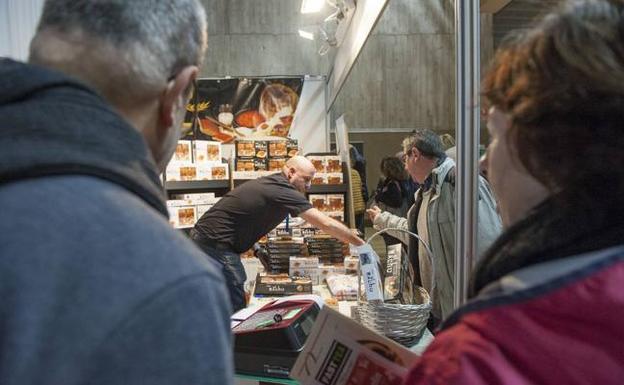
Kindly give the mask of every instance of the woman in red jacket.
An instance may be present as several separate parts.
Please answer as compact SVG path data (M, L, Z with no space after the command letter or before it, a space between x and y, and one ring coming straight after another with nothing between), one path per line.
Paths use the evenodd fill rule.
M497 54L493 66L485 77L483 91L490 104L488 127L492 140L487 153L488 176L497 199L505 230L476 267L471 284L471 300L445 321L435 340L410 372L406 384L624 384L624 180L624 0L579 0L565 2L559 9L548 15L534 28L507 42Z

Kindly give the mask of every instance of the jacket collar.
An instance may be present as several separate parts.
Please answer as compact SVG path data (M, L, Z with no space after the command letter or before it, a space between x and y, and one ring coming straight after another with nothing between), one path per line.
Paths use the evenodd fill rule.
M127 189L167 217L164 193L155 163L142 136L101 98L95 92L79 82L61 73L40 67L5 59L0 61L0 184L24 179L55 175L87 175L105 179Z

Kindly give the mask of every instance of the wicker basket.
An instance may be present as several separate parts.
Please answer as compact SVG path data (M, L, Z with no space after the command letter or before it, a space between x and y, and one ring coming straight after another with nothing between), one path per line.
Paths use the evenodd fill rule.
M431 308L431 303L429 295L423 287L417 287L419 294L420 292L421 303L415 304L399 304L375 302L358 301L358 305L352 308L352 315L355 320L365 326L402 344L409 346L419 337L427 324Z
M362 299L361 290L361 280L358 278L358 304L352 308L352 317L361 324L373 330L406 346L412 346L421 335L427 324L432 306L429 294L423 287L413 285L414 294L412 304L389 303L377 301L368 302ZM405 232L414 237L424 244L430 259L432 254L428 245L416 234L403 229L386 229L377 232L368 238L368 244L376 236L388 231L392 230ZM361 273L358 268L358 277Z

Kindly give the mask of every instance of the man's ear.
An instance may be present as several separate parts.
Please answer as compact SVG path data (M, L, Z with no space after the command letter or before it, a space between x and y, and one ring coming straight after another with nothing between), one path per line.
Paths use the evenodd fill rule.
M190 96L186 93L195 79L199 70L197 66L186 66L178 74L169 81L161 97L160 112L160 116L161 122L164 127L171 127L175 121L179 108L186 108L186 105Z
M413 155L415 160L417 160L422 157L422 153L415 147L414 147L410 150Z

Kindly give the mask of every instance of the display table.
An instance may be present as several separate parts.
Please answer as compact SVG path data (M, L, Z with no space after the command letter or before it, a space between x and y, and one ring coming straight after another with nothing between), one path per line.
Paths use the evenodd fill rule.
M298 384L296 380L268 377L261 377L235 374L235 384L240 385L282 384ZM422 353L434 338L430 331L425 329L415 345L409 348L418 354ZM252 297L248 308L250 313L263 306L268 303L273 302L277 297ZM358 303L355 301L338 301L338 305L337 310L342 314L351 317L351 308ZM313 294L325 299L330 298L331 294L326 285L315 285L313 288Z

